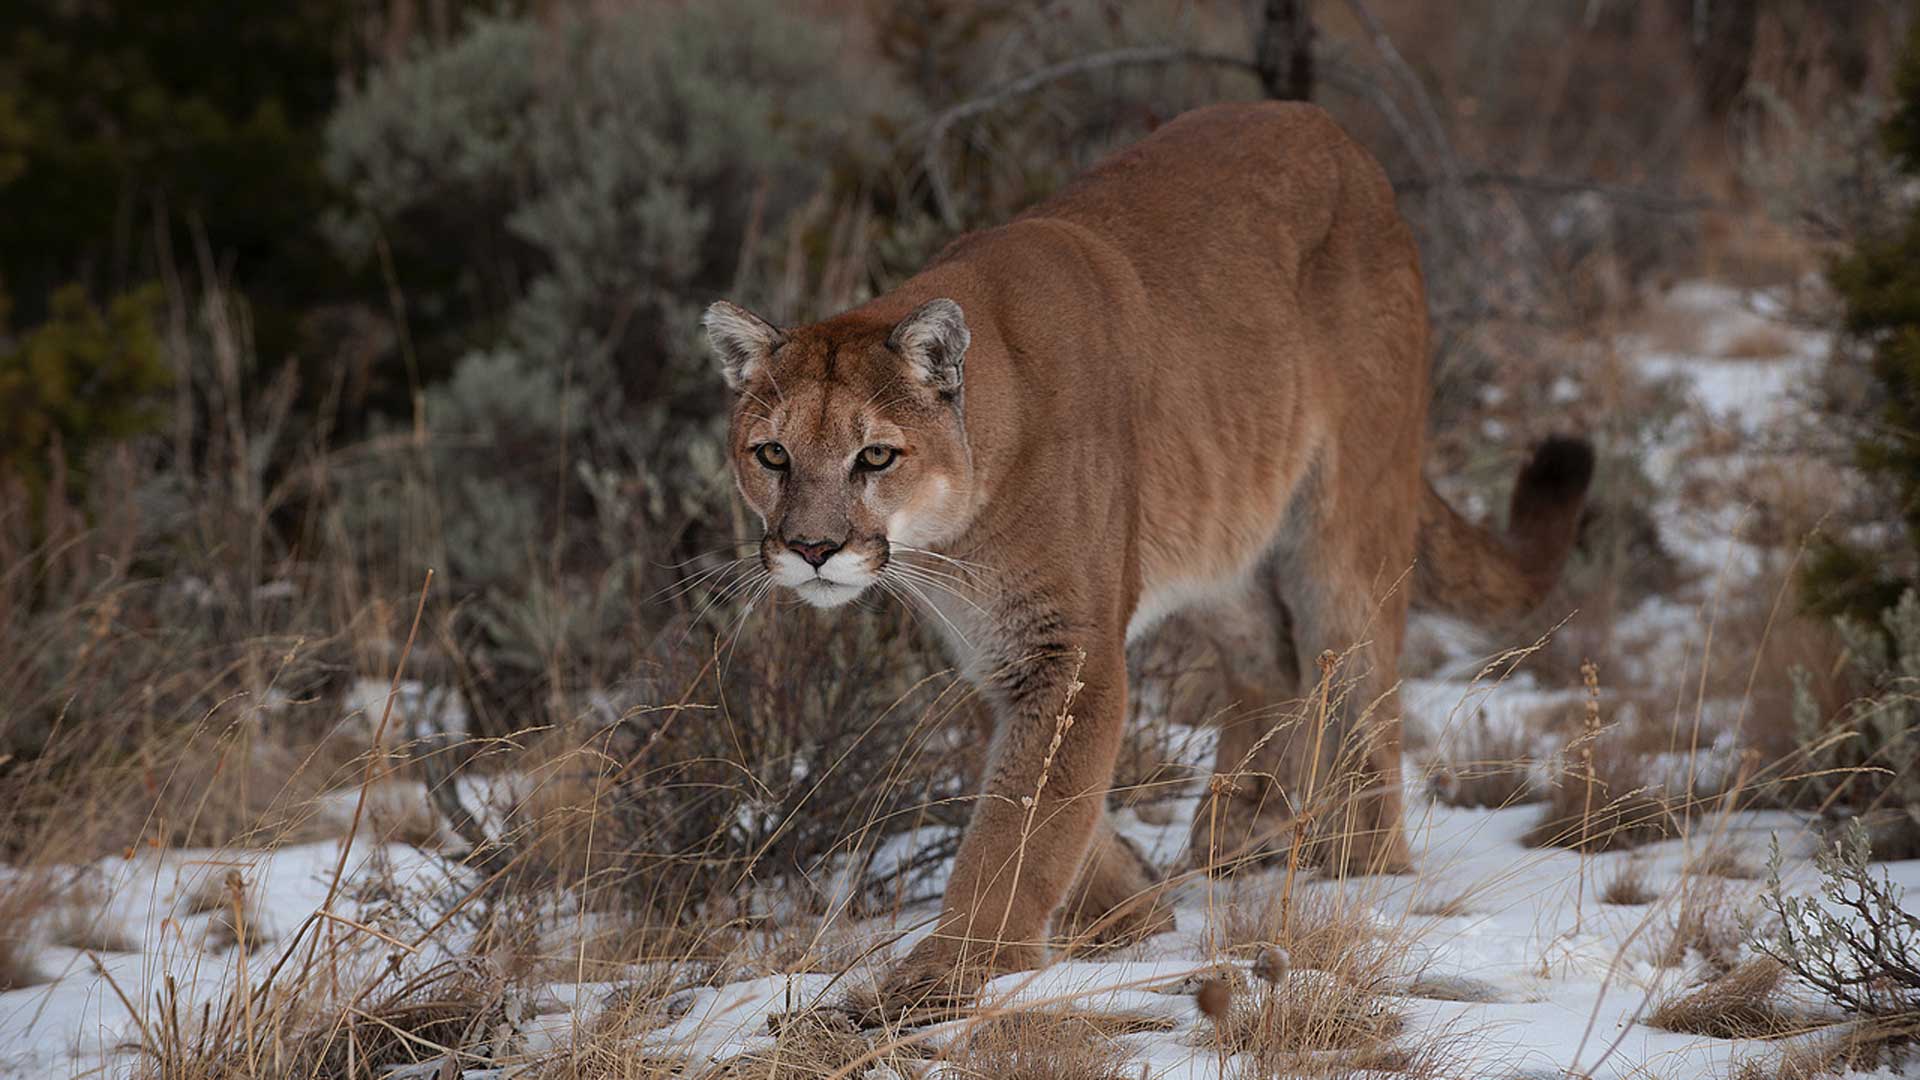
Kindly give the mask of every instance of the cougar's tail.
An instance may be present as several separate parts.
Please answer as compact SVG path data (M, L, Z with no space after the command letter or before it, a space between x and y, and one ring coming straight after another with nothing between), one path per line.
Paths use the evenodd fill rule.
M1594 465L1593 447L1583 439L1556 436L1543 442L1520 473L1512 495L1506 536L1502 537L1464 520L1428 484L1423 501L1413 601L1416 607L1482 620L1516 616L1533 609L1553 586L1575 540Z

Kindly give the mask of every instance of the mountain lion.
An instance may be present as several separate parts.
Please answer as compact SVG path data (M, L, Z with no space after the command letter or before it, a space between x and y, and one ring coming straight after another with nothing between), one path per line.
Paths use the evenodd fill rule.
M1573 541L1593 463L1586 442L1549 439L1520 473L1504 538L1464 521L1435 494L1421 472L1430 394L1427 315L1416 249L1381 167L1319 108L1297 103L1211 106L1176 118L1005 225L957 238L918 275L858 308L817 323L780 329L732 303L714 303L703 322L733 395L729 448L738 489L766 526L757 557L771 580L821 608L845 604L877 585L920 603L997 714L986 777L933 929L885 978L877 1002L883 1012L967 998L986 976L1042 963L1051 923L1095 941L1124 941L1169 925L1144 861L1106 825L1104 808L1126 716L1126 643L1172 611L1262 612L1267 642L1239 651L1237 720L1222 733L1215 786L1193 830L1196 866L1245 846L1274 851L1291 842L1290 818L1317 837L1310 856L1333 873L1405 871L1411 862L1403 829L1396 668L1409 602L1479 617L1526 611L1550 588ZM1338 825L1287 809L1280 769L1303 743L1265 732L1293 677L1274 656L1301 659L1327 747L1359 747L1322 786L1344 792Z

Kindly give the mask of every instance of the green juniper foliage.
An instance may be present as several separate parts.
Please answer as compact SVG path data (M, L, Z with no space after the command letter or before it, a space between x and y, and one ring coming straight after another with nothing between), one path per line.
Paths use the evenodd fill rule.
M46 320L8 346L4 302L0 298L0 474L21 478L36 502L44 497L56 465L76 488L94 447L151 430L160 417L155 395L170 382L171 372L161 354L154 324L159 299L157 289L148 288L117 297L104 313L91 302L79 286L67 286L51 296Z
M1852 674L1868 691L1834 716L1824 716L1812 693L1809 672L1794 670L1796 741L1805 760L1804 779L1799 781L1810 801L1822 806L1840 806L1871 815L1876 824L1904 822L1904 827L1886 830L1881 847L1888 847L1897 836L1920 833L1920 592L1910 589L1872 624L1846 615L1834 618Z
M1872 389L1871 415L1855 443L1855 458L1886 502L1886 522L1900 538L1892 550L1829 539L1813 550L1805 580L1807 600L1815 610L1867 618L1893 606L1915 583L1915 553L1920 550L1920 202L1907 207L1902 226L1886 235L1869 236L1830 269L1829 279L1845 305L1845 331L1867 350ZM1920 23L1916 23L1898 74L1898 103L1882 134L1895 164L1909 177L1920 177Z
M247 288L271 348L286 344L296 310L337 274L313 228L328 197L318 158L320 124L334 103L339 69L357 7L355 0L331 0L275 5L235 5L222 0L89 0L17 0L0 6L0 280L13 297L16 322L29 327L48 317L63 286L77 282L96 300L125 293L161 276L164 262L193 266L199 245Z

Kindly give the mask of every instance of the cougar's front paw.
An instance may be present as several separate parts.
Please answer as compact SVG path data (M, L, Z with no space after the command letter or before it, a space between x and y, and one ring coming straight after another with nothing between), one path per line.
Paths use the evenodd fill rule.
M981 988L996 975L1038 967L1044 959L1043 951L1033 946L1004 945L994 949L976 945L966 956L947 940L928 938L889 969L875 986L852 991L842 1007L864 1027L917 1027L954 1018L976 999Z

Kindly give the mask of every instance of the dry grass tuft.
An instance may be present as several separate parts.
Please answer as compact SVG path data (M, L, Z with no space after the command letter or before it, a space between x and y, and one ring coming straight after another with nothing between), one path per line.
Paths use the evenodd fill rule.
M1216 1045L1230 1053L1251 1055L1266 1071L1277 1072L1295 1065L1301 1056L1337 1051L1379 1051L1404 1028L1404 1017L1370 988L1358 985L1328 971L1301 971L1275 982L1251 978L1236 967L1202 985L1196 994L1197 1004L1213 1023Z
M913 1075L910 1058L860 1031L844 1013L823 1010L787 1015L776 1032L773 1047L746 1051L724 1060L700 1075L700 1080L816 1080L838 1074L865 1075L871 1070L892 1068L897 1075ZM856 1062L866 1063L853 1069Z
M636 1051L631 1042L620 1036L583 1038L571 1047L542 1062L527 1075L528 1080L678 1080L688 1075L686 1062L680 1059L657 1056Z
M98 883L89 879L83 879L63 894L52 915L49 938L53 943L85 952L104 953L137 951L141 944L132 938L127 930L110 918L107 895Z
M1248 911L1228 904L1222 926L1226 947L1252 960L1251 969L1230 968L1195 987L1197 1003L1212 1022L1212 1046L1220 1052L1244 1056L1244 1072L1249 1077L1333 1076L1373 1070L1398 1071L1419 1057L1396 1044L1405 1016L1384 996L1406 980L1403 949L1397 948L1392 931L1377 919L1371 905L1334 890L1312 889L1296 892L1290 910L1283 897L1265 896L1261 905Z
M1480 710L1461 729L1447 738L1444 751L1425 763L1428 792L1433 799L1446 805L1469 808L1499 808L1539 801L1542 796L1535 774L1538 754L1530 733L1513 727L1494 728Z
M1560 773L1541 818L1521 839L1526 846L1571 848L1591 853L1629 849L1667 838L1677 830L1677 818L1672 798L1648 771L1646 751L1608 733L1595 740L1592 747L1593 782L1590 789L1582 762L1570 759Z
M1833 1034L1819 1034L1789 1042L1777 1052L1739 1062L1731 1074L1732 1080L1814 1080L1854 1073L1872 1073L1888 1059L1890 1049L1911 1045L1920 1033L1920 1020L1906 1017L1866 1021L1840 1026Z
M1771 324L1762 324L1747 328L1731 336L1719 346L1719 356L1728 359L1776 359L1791 355L1794 349L1794 342L1784 328Z
M1475 914L1476 910L1472 905L1470 891L1451 896L1438 896L1430 895L1417 902L1409 908L1409 913L1413 915L1437 918L1459 918Z
M240 1080L261 1075L322 1076L354 1080L377 1080L394 1068L450 1059L454 1076L460 1067L487 1065L510 1054L511 1027L505 1005L506 985L497 975L482 972L478 965L448 962L406 979L379 980L391 987L384 993L363 992L335 1005L326 1004L318 976L270 996L236 990L218 1013L185 1008L169 982L142 1037L143 1056L133 1073L134 1080Z
M1677 967L1685 963L1689 955L1696 955L1712 970L1724 973L1733 970L1752 929L1754 890L1724 878L1691 876L1680 885L1675 906L1668 917L1663 936L1656 940L1653 960L1658 966Z
M1289 906L1284 896L1264 887L1258 890L1258 906L1230 903L1223 908L1222 942L1233 953L1256 956L1270 949L1280 949L1292 968L1345 973L1357 977L1365 973L1383 976L1390 965L1390 944L1371 906L1328 889L1304 889L1296 891Z
M847 920L824 921L816 917L803 917L786 920L766 921L744 929L729 929L714 936L718 944L731 945L713 980L721 983L741 981L777 974L844 973L870 954L871 942L852 928Z
M1659 899L1659 895L1652 887L1648 879L1647 866L1637 858L1620 863L1601 887L1599 898L1602 903L1619 906L1640 906L1650 904Z
M222 897L220 902L212 908L205 943L210 950L219 951L239 945L252 949L265 945L267 939L262 935L248 884L238 870L229 869L220 879Z
M33 929L42 915L54 901L55 890L50 877L44 873L24 871L0 879L0 992L37 984L47 977L32 964Z
M1158 1027L1139 1027L1140 1022L1155 1023L1148 1018L1030 1011L991 1018L971 1028L964 1038L943 1058L943 1075L958 1080L1129 1080L1133 1074L1124 1068L1130 1052L1116 1041L1117 1036Z
M1650 1013L1650 1024L1669 1031L1727 1039L1761 1039L1778 1037L1805 1027L1783 1011L1773 999L1785 976L1783 965L1768 956L1747 961L1700 986L1663 1001Z
M663 966L637 983L621 984L600 997L600 1010L586 1023L576 1023L568 1044L532 1063L527 1080L664 1080L689 1076L691 1064L681 1056L652 1053L640 1049L637 1039L687 1014L694 1000L691 990L671 991L678 978L672 970Z
M1758 880L1761 876L1760 870L1727 847L1713 847L1696 856L1688 865L1687 871L1692 874L1732 880Z

